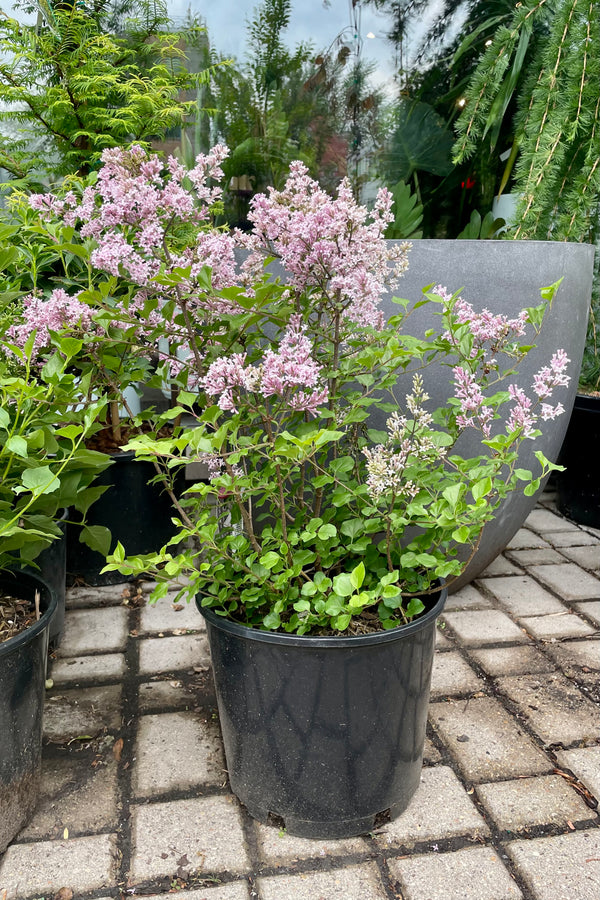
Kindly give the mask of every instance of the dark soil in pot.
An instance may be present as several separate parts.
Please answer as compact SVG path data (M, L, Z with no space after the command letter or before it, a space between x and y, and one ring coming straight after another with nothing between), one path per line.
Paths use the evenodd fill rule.
M39 578L22 572L8 572L0 575L0 595L7 594L33 603L36 590L40 593L40 619L27 627L20 633L0 643L0 720L1 724L0 755L0 854L30 819L37 802L41 764L42 723L49 630L56 606L56 598L46 584Z
M445 589L431 600L425 613L405 627L352 637L312 637L257 631L219 617L211 610L200 608L207 621L218 705L231 788L256 819L265 823L274 816L282 820L288 833L309 838L343 838L371 831L383 813L393 818L405 810L420 781L437 619L447 598Z

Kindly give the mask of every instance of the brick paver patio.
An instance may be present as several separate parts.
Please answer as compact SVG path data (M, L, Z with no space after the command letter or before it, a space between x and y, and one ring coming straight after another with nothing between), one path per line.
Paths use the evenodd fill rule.
M149 608L144 591L125 586L73 589L69 592L65 640L52 663L46 710L43 792L35 817L0 859L0 900L122 900L126 897L174 897L185 900L593 900L600 898L600 562L600 532L576 526L555 512L547 493L503 555L474 583L450 598L440 626L422 783L406 814L372 834L347 840L310 842L253 821L228 788L202 620L193 607L175 608L168 598Z

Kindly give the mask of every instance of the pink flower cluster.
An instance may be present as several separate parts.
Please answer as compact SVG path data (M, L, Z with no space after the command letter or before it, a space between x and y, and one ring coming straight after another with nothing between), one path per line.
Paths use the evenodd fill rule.
M520 388L515 383L508 386L509 397L512 403L507 422L507 429L509 433L516 430L522 431L524 437L533 437L535 425L539 418L543 420L554 419L565 411L563 406L560 402L554 406L544 401L548 400L556 387L569 385L570 377L565 373L569 360L564 350L559 350L553 356L549 366L543 366L535 376L532 388L537 400L533 400ZM492 408L486 405L484 396L476 380L475 375L462 367L458 366L453 369L456 397L460 402L460 412L456 420L460 428L477 427L481 429L485 437L490 437L491 423L494 416ZM539 412L535 411L539 403Z
M473 348L473 356L481 349L491 350L493 354L501 351L509 344L517 338L523 336L528 320L528 314L526 310L522 310L516 318L510 319L500 314L494 315L485 307L481 313L476 313L472 305L460 297L453 302L450 294L444 286L438 285L431 291L442 298L458 324L466 324L474 339ZM450 332L445 332L445 338L451 340ZM495 366L495 360L491 360L491 364Z
M211 207L222 195L221 185L209 186L208 179L219 181L224 177L221 164L230 151L219 143L207 154L197 155L195 167L188 171L173 156L168 159L166 172L158 156L150 156L139 145L127 150L115 148L105 150L102 155L103 164L96 185L85 189L80 203L72 192L62 200L50 195L32 195L30 205L39 211L62 218L66 225L75 226L80 222L80 236L94 238L98 245L91 255L91 262L97 268L117 277L123 273L135 284L145 286L158 274L162 262L169 268L174 265L193 266L196 273L206 264L213 267L214 285L217 289L233 284L235 279L234 240L220 231L203 232L199 226L208 221ZM169 232L181 224L198 226L195 246L189 247L182 258L167 247L166 239ZM193 191L183 184L185 178L192 184Z
M283 398L292 410L313 413L328 400L328 389L320 381L320 367L312 357L312 348L299 315L293 315L279 345L277 353L270 349L265 352L262 364L258 366L247 366L245 354L235 353L228 357L221 357L213 362L200 383L209 396L218 397L218 404L222 409L237 412L236 395L241 390L258 395L264 399L275 396Z
M336 198L332 198L309 176L307 167L298 160L290 166L290 175L282 192L270 187L268 195L258 194L253 199L249 217L255 227L251 235L238 234L238 242L253 252L244 267L250 277L261 268L264 255L273 255L279 258L290 277L290 283L299 291L315 288L331 300L335 309L341 310L345 319L360 325L383 326L383 315L379 308L382 292L403 274L408 264L406 254L409 245L387 245L383 237L386 226L392 219L391 209L392 195L385 189L380 190L372 214L355 202L348 180L342 181Z
M34 331L33 355L38 354L40 350L50 345L50 331L58 331L65 328L85 332L91 328L93 310L79 299L79 294L70 297L64 289L56 289L46 298L30 294L23 299L23 318L21 323L9 326L7 336L22 348Z

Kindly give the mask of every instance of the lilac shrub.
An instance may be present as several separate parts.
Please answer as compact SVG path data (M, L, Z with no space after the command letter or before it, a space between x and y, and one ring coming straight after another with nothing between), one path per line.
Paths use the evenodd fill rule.
M544 422L563 412L553 393L568 382L566 355L560 349L536 375L528 394L510 380L527 353L557 286L542 290L543 303L511 319L474 306L439 284L417 300L435 307L440 326L421 338L408 333L411 305L398 299L398 314L386 322L380 305L384 291L395 290L408 264L410 245L386 242L383 234L390 220L391 195L382 189L371 211L356 203L346 180L332 198L309 175L303 163L293 163L285 186L252 199L249 234L221 232L213 223L226 149L218 146L188 171L172 158L166 164L138 149L106 151L96 184L61 198L33 199L45 219L70 231L70 239L88 247L93 286L76 297L91 308L94 327L104 327L103 346L110 347L116 330L132 351L153 352L161 361L156 378L173 377L179 391L176 404L156 424L176 421L172 436L140 435L127 446L167 471L201 460L208 464L210 479L194 484L175 505L179 534L156 554L127 559L119 546L106 566L130 574L150 573L158 580L157 599L179 575L189 576L185 592L229 617L255 627L301 633L357 632L368 628L392 628L417 616L441 580L460 575L498 505L517 486L532 495L553 465L538 451L539 472L519 469L517 452L521 442L536 439ZM451 370L448 403L441 409L432 408L423 376L433 364L439 377ZM481 452L469 459L456 452L455 443L466 429L480 434ZM30 302L25 310L29 330L45 319ZM268 265L276 258L284 268L285 284L271 273ZM385 432L373 427L375 410L387 414ZM76 326L84 331L89 324L82 314ZM192 428L178 423L184 413ZM399 389L399 377L413 389Z

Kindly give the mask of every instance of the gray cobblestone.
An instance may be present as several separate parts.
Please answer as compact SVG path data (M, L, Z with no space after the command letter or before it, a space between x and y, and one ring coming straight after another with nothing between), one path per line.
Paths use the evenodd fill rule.
M600 598L600 580L573 563L566 563L558 565L548 565L531 567L530 572L561 596L564 600L571 601Z
M451 853L432 853L408 859L392 859L387 862L393 877L400 882L403 900L519 900L522 894L493 848L465 848Z
M465 586L455 593L449 596L445 608L446 611L470 609L480 609L489 608L491 604L490 600L486 597L473 585L471 584Z
M572 638L589 636L595 634L595 629L579 617L571 612L521 618L520 622L530 635L540 640L551 640L557 638Z
M183 601L173 604L174 595L168 595L153 605L147 604L141 611L140 634L154 634L162 632L201 631L206 631L205 619L198 611L195 604Z
M600 626L600 601L587 601L575 604L577 610L585 615L590 619L598 626Z
M53 660L51 667L51 677L56 685L67 684L72 684L84 681L100 682L121 679L126 671L125 655L120 653L95 655Z
M509 551L510 559L523 568L533 565L553 564L564 562L564 559L561 554L551 548L541 548L537 549L533 549L513 550Z
M89 891L116 887L115 835L102 834L95 836L56 841L10 845L0 863L0 887L7 895L2 900L21 900L28 896L49 897L65 887L70 887L76 895Z
M506 614L497 610L488 610L461 611L444 614L443 618L465 645L477 645L489 643L515 642L525 642L529 639L520 628L512 622Z
M557 753L557 759L561 765L571 770L574 774L588 789L600 803L600 746L591 747L568 750Z
M567 675L595 685L598 681L598 673L600 673L600 639L588 640L582 641L568 641L548 646L548 652L556 661Z
M121 724L121 685L102 686L68 690L53 690L45 703L43 730L46 739L58 743L78 738L84 735L91 737L98 735L103 729L118 729Z
M532 891L537 900L596 900L600 894L600 830L593 830L531 840L516 841L507 844L506 849L518 870Z
M598 737L599 724L598 709L567 679L560 673L539 676L529 675L503 677L497 680L500 686L519 708L523 716L527 718L533 730L546 744L571 744L578 741L592 741Z
M578 547L570 547L564 548L563 553L571 559L575 563L584 568L596 571L600 570L600 543L594 543L593 545Z
M377 867L374 863L366 863L359 866L350 866L326 872L311 872L295 875L285 875L258 879L258 886L262 900L320 900L320 898L346 900L357 898L361 900L386 900L387 896L383 888Z
M599 542L597 537L592 534L580 529L550 534L548 538L552 545L561 548L580 546L590 546L594 545L598 546Z
M249 889L248 883L244 881L238 881L217 887L203 888L198 890L186 891L179 891L175 894L167 897L164 893L151 895L152 896L144 895L144 900L170 900L171 896L176 900L250 900Z
M568 822L588 821L594 815L578 793L573 790L560 775L545 776L479 785L476 790L481 801L499 829L505 831L517 832L535 826L551 824L565 827Z
M133 773L134 796L148 796L175 790L183 790L204 784L220 785L226 781L225 764L217 724L204 721L196 714L188 712L175 712L141 717L138 728L138 736L136 744L136 757Z
M400 846L411 846L421 842L465 835L473 837L483 837L489 833L489 829L451 768L444 765L423 769L420 784L407 810L376 834L375 839L381 847Z
M175 678L167 680L159 680L140 683L138 691L138 697L139 709L141 713L148 713L166 709L179 710L190 710L194 708L197 699L192 688L186 685L180 680Z
M123 601L129 594L132 589L128 584L121 585L99 586L86 586L69 588L66 593L66 609L94 608L109 606L113 607L122 605Z
M140 673L146 675L189 670L199 667L207 667L210 663L210 654L206 635L202 634L174 636L160 638L149 638L139 641L139 661Z
M508 576L516 574L521 574L521 569L503 555L501 554L492 561L484 571L480 577L483 578L487 578L497 576Z
M132 835L133 849L129 882L133 885L155 878L174 877L180 871L187 875L203 872L218 872L243 873L250 869L237 804L233 797L218 796L145 804L132 808Z
M433 667L431 689L432 696L459 694L480 690L485 686L458 651L443 652L435 654Z
M514 617L544 615L569 611L563 604L540 586L531 577L525 575L502 578L486 578L482 583Z
M353 854L367 853L368 847L363 838L356 838L340 840L311 840L290 835L274 827L255 823L259 847L263 860L269 865L287 865L296 861L314 858L320 859Z
M452 701L430 704L430 719L466 777L474 782L519 775L528 775L548 772L553 766L546 757L522 731L516 722L495 698L472 698L467 704L463 701Z
M508 543L507 549L512 550L539 548L546 548L550 546L547 541L534 532L525 528L518 530Z
M576 532L580 529L574 524L548 510L538 507L530 513L525 522L525 527L543 533L548 536L555 532L567 532L571 531Z
M555 666L537 649L529 645L522 646L475 649L469 651L470 656L491 676L549 672L555 670Z
M57 653L58 657L72 657L96 652L100 649L106 653L124 650L127 638L128 628L128 611L122 607L103 609L92 609L68 611L65 618L65 631L60 647Z

